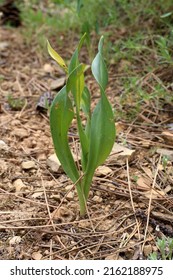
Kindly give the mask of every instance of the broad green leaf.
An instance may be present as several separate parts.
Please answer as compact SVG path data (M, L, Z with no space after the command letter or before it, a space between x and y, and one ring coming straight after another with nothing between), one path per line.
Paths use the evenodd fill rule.
M64 61L60 55L52 48L48 40L47 41L47 46L49 54L60 66L61 67L65 70L66 74L68 71L67 67Z
M78 171L71 152L68 142L68 130L72 121L74 117L74 113L72 104L66 92L66 86L64 86L55 98L51 106L50 113L50 125L53 142L57 157L58 157L65 172L75 184L79 177L79 173Z
M100 165L103 164L106 159L110 153L112 149L115 139L115 127L113 113L112 108L106 96L105 91L106 86L108 81L108 75L106 66L103 59L102 54L103 39L101 37L98 49L99 51L92 63L92 72L94 76L100 87L101 94L101 98L94 110L91 118L91 122L89 136L89 149L88 160L86 170L85 177L83 181L83 186L86 199L88 196L90 186L95 169Z
M103 89L104 90L105 90L108 83L108 74L106 66L103 58L100 53L98 53L92 63L92 67L91 67L93 75L98 83Z
M102 56L103 38L104 37L101 37L98 48L99 52L98 53L94 59L91 67L93 75L100 86L105 90L108 83L108 74L106 65Z
M95 164L95 168L104 162L111 150L115 139L115 127L112 108L106 96L105 91L106 86L108 81L108 74L107 70L102 54L103 41L103 37L100 38L98 49L98 53L94 59L92 65L92 72L96 80L100 86L101 98L94 110L91 120L90 142L90 146L89 157L93 157L93 167Z
M112 149L115 139L115 127L112 109L110 104L107 99L105 95L104 94L96 106L93 112L91 120L91 125L89 139L89 152L87 165L86 169L84 187L85 197L87 198L89 191L90 186L95 169L100 165L103 164L106 159L110 153Z
M90 142L90 148L89 152L90 154L90 162L96 169L99 165L103 164L106 159L111 151L115 140L115 126L113 114L111 106L106 96L104 94L96 106L93 112L91 120ZM89 168L90 163L87 167Z

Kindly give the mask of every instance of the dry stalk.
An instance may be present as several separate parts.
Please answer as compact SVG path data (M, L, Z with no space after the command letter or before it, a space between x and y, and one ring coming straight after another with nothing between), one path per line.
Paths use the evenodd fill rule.
M137 229L138 233L138 237L139 241L141 239L140 234L139 228L139 224L138 220L136 216L136 211L134 205L132 193L131 186L131 184L129 172L129 168L128 157L126 161L127 170L127 174L128 184L130 197L131 203L135 218L136 222Z
M155 175L153 181L153 183L151 189L149 201L148 210L147 216L147 220L144 236L144 241L142 245L142 251L143 251L147 238L148 227L149 225L150 216L151 208L152 200L152 196L155 184L156 184L157 174L158 176L159 167L162 155L160 155L156 170Z

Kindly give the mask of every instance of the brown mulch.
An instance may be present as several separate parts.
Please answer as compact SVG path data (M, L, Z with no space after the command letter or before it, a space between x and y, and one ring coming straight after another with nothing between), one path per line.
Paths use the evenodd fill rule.
M160 110L153 101L144 103L141 111L132 121L128 122L123 120L116 122L117 132L116 142L136 151L132 157L124 157L112 163L109 159L105 163L112 171L107 175L96 173L93 182L88 202L88 212L86 217L80 217L77 196L74 187L63 171L52 172L47 165L47 158L54 153L50 134L48 114L36 110L37 103L41 95L50 90L50 85L52 81L63 76L62 71L56 66L52 60L41 53L36 43L27 46L20 33L20 29L16 30L0 27L0 42L4 42L4 45L0 44L1 49L0 56L0 138L9 148L0 150L0 259L132 259L147 259L150 253L157 250L155 243L157 237L169 236L173 237L173 158L171 156L164 166L162 154L158 149L164 149L171 151L173 140L172 132L165 125L173 123L173 112L166 107ZM123 73L116 73L119 67L112 65L110 69L110 84L108 90L109 97L114 107L118 107L119 93L121 89L119 78ZM158 80L170 94L170 89L164 82L164 74L158 71L143 78L140 82L147 87ZM8 96L22 100L22 107L17 109L10 105ZM25 169L22 164L29 161L33 164L32 168ZM68 45L65 44L64 53L65 58ZM91 81L90 88L95 88Z

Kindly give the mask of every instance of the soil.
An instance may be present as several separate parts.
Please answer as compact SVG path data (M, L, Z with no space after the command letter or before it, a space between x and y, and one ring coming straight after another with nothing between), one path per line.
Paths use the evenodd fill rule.
M47 165L47 160L54 152L50 133L48 112L38 104L40 97L44 97L49 92L53 96L55 91L51 89L52 82L63 77L63 73L51 59L43 55L36 43L26 44L19 30L0 27L0 94L0 138L1 142L0 155L0 259L14 259L18 260L39 259L73 260L82 259L124 259L147 259L150 253L158 250L156 246L157 237L173 237L173 151L171 150L173 142L173 134L171 129L173 120L172 105L167 103L161 111L151 102L145 102L141 112L131 121L116 120L117 135L116 142L121 145L122 149L127 148L128 152L116 154L113 158L109 157L102 169L97 171L94 177L87 205L87 213L86 217L80 217L77 194L72 183L62 170L54 171ZM109 70L110 84L108 90L109 97L114 107L118 107L121 89L118 79L120 75L124 75L122 62L120 66L112 65ZM144 78L142 83L149 83L151 78L171 84L172 74L168 82L164 80L169 69L165 69L161 74L159 70ZM69 51L62 44L63 57L70 57ZM92 91L96 87L88 77L90 87ZM97 100L97 94L93 95L93 105ZM73 135L72 144L79 140ZM171 90L166 84L165 88L170 94Z

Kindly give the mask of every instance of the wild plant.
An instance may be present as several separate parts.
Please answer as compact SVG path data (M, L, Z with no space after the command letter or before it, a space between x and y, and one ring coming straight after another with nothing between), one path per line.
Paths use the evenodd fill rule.
M53 100L50 110L50 128L55 151L58 158L61 163L62 167L67 175L72 181L76 187L79 200L80 210L81 217L86 214L86 206L92 181L96 168L104 162L111 152L115 139L115 128L113 111L105 92L108 81L108 73L102 53L103 49L103 37L101 37L98 46L98 52L92 62L91 67L92 73L99 86L100 92L100 98L93 111L91 113L91 94L85 83L85 71L87 66L79 61L79 53L85 39L86 35L84 34L72 56L68 67L62 58L51 46L49 42L47 42L48 51L51 57L63 68L67 75L66 84L58 93ZM68 139L68 132L74 118L76 118L77 128L79 138L81 153L81 166L78 167L74 160ZM85 117L85 126L83 123L83 114Z

